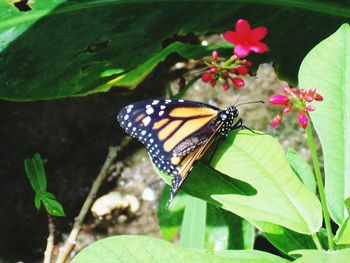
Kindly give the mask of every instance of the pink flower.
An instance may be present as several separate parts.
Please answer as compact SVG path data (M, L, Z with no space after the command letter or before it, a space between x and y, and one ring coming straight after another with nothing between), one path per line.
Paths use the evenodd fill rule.
M267 27L259 27L251 29L250 25L248 21L243 19L239 19L236 23L235 27L236 31L226 31L223 35L226 40L231 43L235 45L234 52L235 55L240 58L243 58L249 55L250 51L257 53L262 53L267 52L268 48L266 44L260 41L266 36L267 32Z
M293 108L298 110L298 121L301 127L304 129L307 127L309 120L306 112L313 111L316 109L313 105L306 105L306 103L309 103L315 100L318 101L322 101L323 97L320 94L316 93L316 87L309 90L294 88L288 86L284 86L283 90L285 94L279 94L272 96L269 100L270 104L282 106L283 108L279 114L274 118L271 124L273 128L277 127L282 121L282 115L290 112Z

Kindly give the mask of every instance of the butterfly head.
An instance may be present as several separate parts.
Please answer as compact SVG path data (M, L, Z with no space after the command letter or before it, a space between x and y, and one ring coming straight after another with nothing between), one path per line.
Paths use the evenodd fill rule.
M220 128L220 133L221 135L226 137L231 130L235 129L235 120L238 116L239 115L239 111L236 106L232 106L224 110L222 110L219 115L220 121L223 122L223 125L221 129Z

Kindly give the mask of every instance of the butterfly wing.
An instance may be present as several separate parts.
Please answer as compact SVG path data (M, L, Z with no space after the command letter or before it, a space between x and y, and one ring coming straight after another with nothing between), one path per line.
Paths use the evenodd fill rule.
M208 143L212 141L212 137L216 132L221 124L217 119L220 109L206 104L191 101L179 100L167 100L150 100L138 102L127 106L122 109L118 115L118 120L122 128L132 136L136 138L146 146L154 164L156 165L158 169L173 176L171 198L173 198L192 167L194 161L198 159L208 147Z

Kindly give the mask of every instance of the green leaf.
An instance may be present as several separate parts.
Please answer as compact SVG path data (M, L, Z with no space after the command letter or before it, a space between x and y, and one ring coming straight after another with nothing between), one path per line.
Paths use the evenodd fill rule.
M83 262L85 263L100 262L108 263L123 262L184 262L188 263L209 262L221 263L222 262L233 263L237 262L244 263L285 263L290 261L264 252L251 250L249 251L223 251L210 253L204 250L198 250L182 247L165 241L150 237L142 236L117 236L107 238L96 242L81 251L72 261L72 263L78 263Z
M291 251L301 249L317 249L310 235L301 234L281 226L264 222L260 222L254 221L254 225L262 231L264 236L266 237L271 244L286 255ZM295 258L300 256L292 255L288 255Z
M186 204L188 197L189 196L182 191L179 191L169 207L170 208L166 208L167 203L170 196L169 194L170 188L167 184L163 190L162 194L159 201L158 212L158 219L161 232L164 240L169 241L173 240L177 234L181 226L182 221Z
M324 97L324 101L316 104L317 110L310 114L315 129L320 139L324 156L325 182L325 187L327 203L330 214L333 220L340 225L346 217L347 213L344 205L344 201L350 194L350 147L348 147L350 140L350 78L350 56L348 52L350 48L350 29L348 24L344 24L332 35L320 43L310 51L303 61L299 73L299 85L304 88L316 87L318 92Z
M336 235L334 239L335 243L338 245L350 245L350 217L347 217L337 231Z
M224 195L213 193L212 197L223 205L224 208L235 213L244 218L251 220L265 221L283 226L300 233L309 234L318 231L322 223L322 215L321 206L315 195L308 191L298 179L289 165L286 159L280 144L270 136L266 135L256 135L242 131L237 137L233 133L229 136L218 150L213 160L214 168L231 177L247 182L257 190L257 194L253 196L246 196L234 194L228 194Z
M29 179L33 189L36 192L42 192L46 191L47 184L46 177L44 169L43 161L38 153L37 153L30 159L25 159L24 164L26 173Z
M213 250L217 251L227 249L253 249L255 237L255 230L254 226L247 221L236 215L230 212L217 207L208 203L207 204L206 234L206 243L205 248L209 250Z
M350 249L342 249L344 250L339 250L330 252L319 250L301 250L293 251L293 254L298 254L302 255L302 257L292 262L297 263L308 263L312 262L323 263L347 263L349 262L350 254Z
M346 198L344 202L346 209L349 215L350 213L350 197Z
M315 194L316 192L316 182L315 177L309 165L298 152L291 148L288 148L287 155L287 157L288 161L292 168L295 173L303 183L308 190Z
M180 244L186 247L199 248L199 249L204 248L205 240L206 213L206 202L200 199L190 196L189 196L187 200L183 219L182 224L180 238Z
M41 192L36 192L35 194L35 198L34 200L36 208L39 210L41 206L41 202L42 194Z
M297 0L289 1L169 1L125 1L121 0L107 1L54 1L44 0L34 2L32 11L22 14L3 0L0 8L0 15L3 19L0 25L0 98L11 100L49 99L90 94L96 92L107 91L114 83L132 88L148 74L156 64L164 58L169 40L175 35L181 36L191 33L201 35L211 32L220 34L227 30L232 30L237 17L243 17L249 20L253 27L267 26L270 34L264 40L270 47L269 53L261 55L253 55L253 61L256 57L261 62L274 60L276 67L280 74L295 82L297 69L302 59L310 48L335 30L338 25L350 19L350 7L344 2L304 1ZM275 14L267 18L266 14Z
M316 196L309 192L298 179L289 165L281 147L277 141L268 135L255 135L245 131L241 131L237 134L232 132L219 147L212 161L212 165L218 172L202 165L196 165L186 180L182 188L186 192L232 212L250 221L264 221L283 226L300 233L309 234L316 232L321 228L322 216L321 206ZM165 180L169 182L169 176L159 173Z
M56 199L52 199L51 196L53 194L49 193L46 193L45 191L45 194L41 196L41 200L48 214L55 216L65 216L65 214L62 206Z

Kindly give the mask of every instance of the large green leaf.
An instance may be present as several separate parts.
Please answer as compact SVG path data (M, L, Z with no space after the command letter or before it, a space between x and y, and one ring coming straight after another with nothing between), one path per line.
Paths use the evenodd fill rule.
M249 263L285 263L290 262L284 259L264 252L251 250L241 251L228 251L208 253L208 251L202 250L196 250L179 246L165 241L150 237L142 236L117 236L108 238L96 242L83 250L73 259L72 263L76 263L85 262L83 263L96 262L112 263L119 262L171 262L178 263L182 262L186 263L211 262L223 262L232 263L236 262Z
M0 55L0 98L14 100L49 99L82 95L100 91L106 91L114 85L123 85L134 88L152 69L160 61L173 51L173 46L163 49L176 34L184 35L190 31L198 35L210 32L220 33L232 28L237 19L243 17L249 20L254 27L263 25L269 27L269 34L265 42L270 46L270 52L256 57L263 61L275 60L277 69L291 80L295 80L297 69L306 52L316 43L335 30L339 24L350 19L350 8L344 2L304 1L299 0L289 1L157 1L151 0L125 1L121 0L101 1L94 0L86 1L44 1L34 2L32 11L24 13L17 12L9 3L2 4L0 14L7 19L0 24L0 45L3 49Z
M212 161L212 165L220 174L206 167L196 165L183 187L184 191L201 198L232 212L250 221L263 221L283 226L300 233L310 234L319 230L322 223L322 215L321 206L318 200L299 180L290 167L279 143L269 135L256 135L246 131L241 131L237 134L232 132L219 147ZM169 182L169 177L161 173L159 174Z
M294 251L293 254L300 254L303 256L302 257L294 261L294 263L309 263L313 262L322 263L348 263L350 258L350 249L344 249L342 250L334 251L332 252L328 252L320 250L302 250Z
M299 86L306 88L317 87L317 91L324 96L324 101L316 105L317 110L311 114L312 121L320 139L324 156L325 182L326 197L329 211L333 219L340 225L347 215L344 204L344 200L350 195L350 95L350 44L349 40L350 34L349 24L345 24L340 27L338 31L320 43L314 48L310 52L304 59L299 72Z

